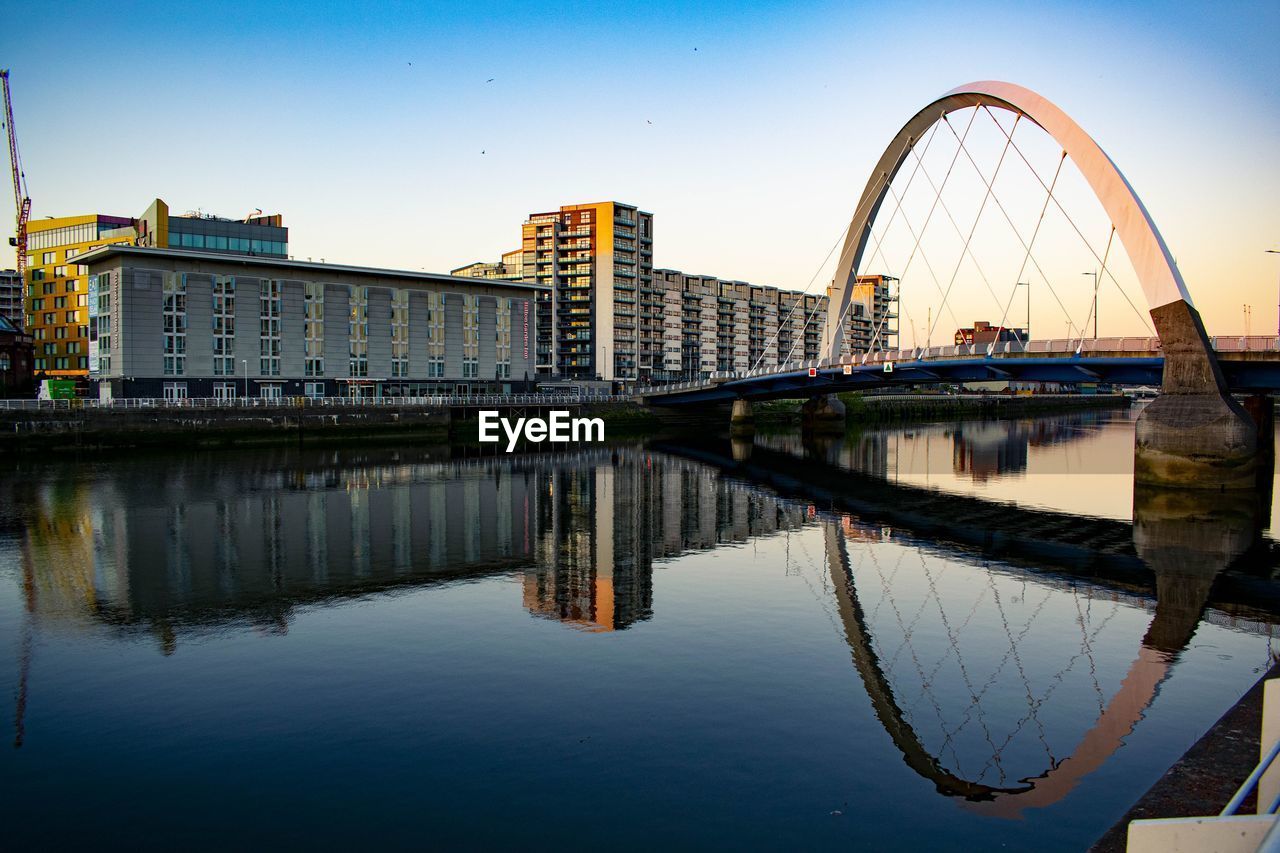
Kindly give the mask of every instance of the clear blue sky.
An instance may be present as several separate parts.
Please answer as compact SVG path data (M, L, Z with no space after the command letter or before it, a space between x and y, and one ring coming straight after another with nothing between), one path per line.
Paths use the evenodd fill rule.
M134 215L158 195L179 211L195 208L235 217L257 208L285 214L295 256L440 271L514 248L526 214L571 202L618 199L655 212L655 264L791 287L805 287L843 226L880 151L910 114L953 85L980 79L1007 79L1040 91L1076 117L1123 169L1160 225L1213 331L1241 331L1241 302L1256 306L1255 332L1273 318L1280 258L1262 254L1280 243L1280 3L1085 3L1018 4L776 3L337 4L267 3L5 4L0 64L11 68L20 139L36 217L96 211Z

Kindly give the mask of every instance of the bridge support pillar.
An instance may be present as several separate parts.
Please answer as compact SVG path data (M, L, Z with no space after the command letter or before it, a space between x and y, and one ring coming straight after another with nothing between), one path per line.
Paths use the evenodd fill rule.
M834 395L825 395L808 399L802 406L802 431L813 434L843 434L845 430L846 409L843 403Z
M731 436L742 437L754 435L755 431L755 419L750 401L742 399L736 399L733 404L730 422L730 430Z
M1136 552L1155 574L1157 604L1143 645L1173 655L1184 648L1196 630L1216 577L1244 554L1260 545L1263 523L1263 495L1256 491L1237 491L1227 494L1207 494L1202 490L1183 490L1135 484L1133 537Z
M1164 359L1162 393L1143 410L1136 423L1135 478L1137 483L1187 488L1242 489L1255 487L1259 430L1242 406L1232 398L1198 313L1189 303L1180 300L1150 311L1160 338Z

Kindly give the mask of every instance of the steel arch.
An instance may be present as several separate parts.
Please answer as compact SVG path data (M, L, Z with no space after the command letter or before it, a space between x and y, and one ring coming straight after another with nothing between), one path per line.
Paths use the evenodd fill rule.
M958 86L924 108L908 121L889 144L869 178L849 226L829 297L827 322L824 327L824 354L833 362L839 358L843 337L842 324L831 322L846 312L873 221L897 172L927 130L952 111L981 106L999 108L1027 118L1052 136L1082 173L1110 219L1132 263L1151 310L1179 301L1194 305L1175 263L1154 222L1132 187L1102 148L1064 111L1034 91L1009 82L981 81Z

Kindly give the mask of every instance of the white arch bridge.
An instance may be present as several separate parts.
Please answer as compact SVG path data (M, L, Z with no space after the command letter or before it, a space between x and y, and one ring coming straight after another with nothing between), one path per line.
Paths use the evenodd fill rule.
M748 401L784 397L826 398L810 408L815 421L843 419L843 409L828 396L833 392L881 386L981 380L1015 380L1160 385L1161 395L1138 417L1135 474L1143 482L1218 488L1252 488L1265 424L1256 424L1231 393L1266 393L1280 388L1280 337L1210 338L1168 247L1136 192L1105 152L1073 119L1043 96L1015 84L983 80L953 89L920 110L895 134L870 175L846 232L827 295L819 358L797 362L779 351L780 367L763 369L759 366L797 310L779 318L778 330L749 369L712 374L696 382L637 389L637 397L651 405L684 406L735 401L735 423L749 425ZM910 233L907 269L919 256L940 298L939 319L966 264L973 270L967 280L981 280L1004 315L996 329L1002 332L1018 285L1038 274L1066 315L1069 339L1035 341L1022 332L998 343L905 349L890 349L892 309L855 299L872 265L889 265L882 245L899 214ZM1077 324L1034 251L1053 204L1099 265L1093 272L1093 304L1083 324ZM1104 250L1098 251L1055 193L1066 161L1073 162L1111 225ZM993 253L1000 262L1022 255L1008 296L998 294L973 245L986 210L997 209L1014 240ZM1033 196L1044 195L1037 216L1021 228L995 189L1011 150L1034 175ZM1110 280L1153 335L1137 338L1097 338L1098 288ZM1023 120L1044 131L1060 149L1053 177L1045 179L1016 144L1013 135ZM963 153L979 182L973 187L980 200L970 223L962 224L943 197ZM949 221L947 240L961 245L955 264L940 276L920 245L932 222ZM990 116L1000 154L993 170L983 171L965 143L980 112ZM1124 291L1110 264L1116 240L1131 263L1150 321ZM903 212L903 201L921 174L934 193L927 214L917 228ZM952 135L957 146L940 182L935 182L924 160L937 136ZM847 346L845 324L856 301L863 321L873 325L869 338ZM971 113L967 126L948 117L960 110ZM802 328L807 332L822 301L816 301ZM894 202L886 221L873 229L888 201ZM900 172L907 176L901 191L894 186ZM929 338L936 323L930 303ZM1091 320L1095 334L1085 335Z

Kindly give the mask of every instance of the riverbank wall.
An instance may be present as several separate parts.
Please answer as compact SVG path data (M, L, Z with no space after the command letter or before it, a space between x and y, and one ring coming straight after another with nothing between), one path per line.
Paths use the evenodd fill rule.
M872 395L846 393L837 395L845 407L847 425L882 424L1013 418L1101 409L1127 409L1131 404L1130 398L1118 394L1082 395L954 395L932 394ZM801 423L801 401L786 400L755 404L756 423L775 426L787 426Z
M478 444L478 410L476 406L346 405L298 406L285 403L280 405L198 407L164 406L125 408L67 407L52 409L0 410L0 454L33 451L54 453L104 449L185 447L201 448L301 443L393 442L400 441ZM645 407L625 401L582 403L568 401L549 407L569 410L576 417L603 418L608 436L638 436L680 425L683 419L667 419ZM523 415L544 414L548 407L494 406L505 414Z
M68 406L64 408L0 410L0 453L80 451L111 448L182 447L198 448L317 442L429 441L468 444L478 442L478 416L476 407L364 405L298 406L285 403L277 406L170 407L106 408ZM953 397L937 395L870 396L844 395L850 424L998 418L1128 405L1126 398L1113 396ZM659 433L727 428L728 414L717 409L664 409L623 401L580 403L568 401L555 407L570 410L576 417L603 418L608 438L642 437ZM799 402L793 401L758 404L760 422L781 427L800 422ZM516 415L538 413L546 407L527 409L509 407Z

